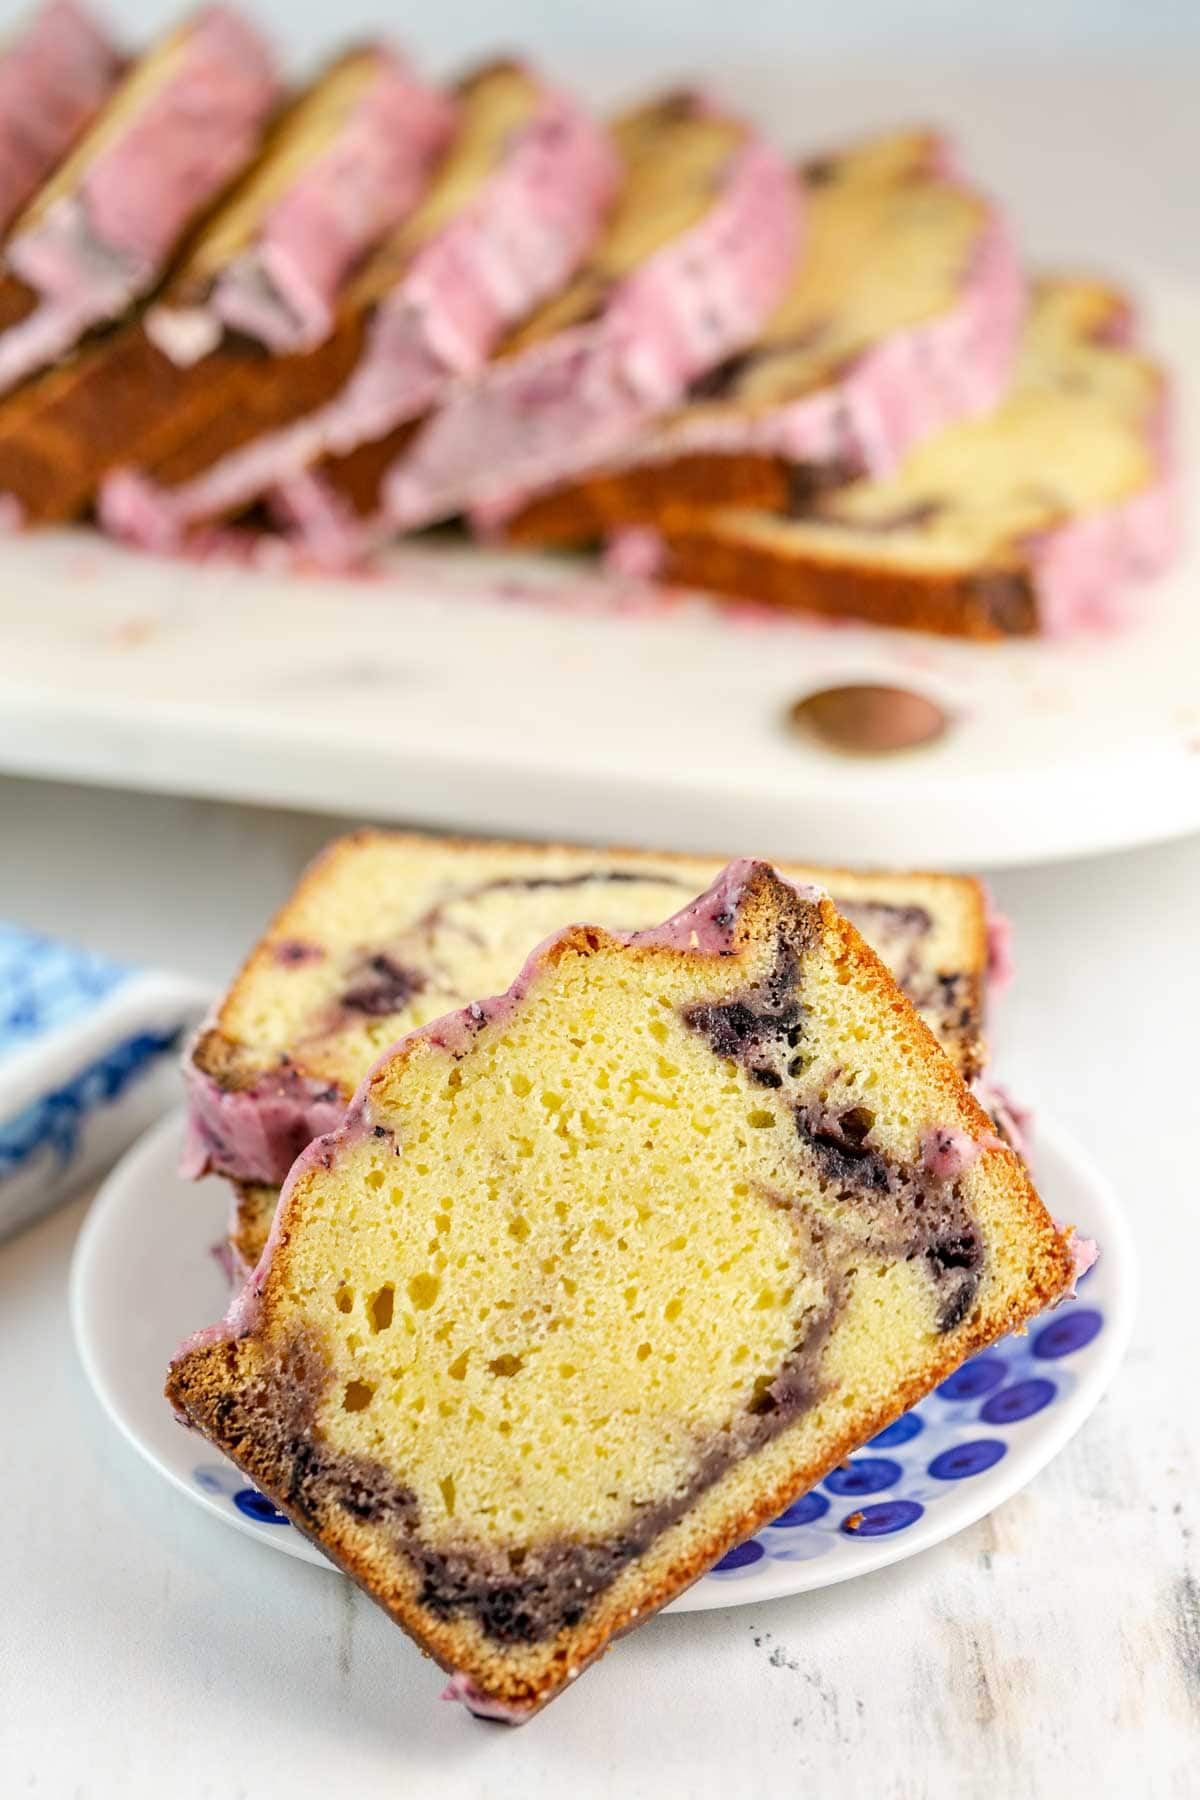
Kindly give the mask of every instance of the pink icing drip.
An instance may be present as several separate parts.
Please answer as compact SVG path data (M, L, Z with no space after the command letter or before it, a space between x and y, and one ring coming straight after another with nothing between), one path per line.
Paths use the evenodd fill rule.
M1074 1299L1077 1294L1077 1283L1099 1259L1099 1246L1095 1240L1078 1236L1074 1226L1054 1220L1055 1227L1065 1239L1072 1258L1072 1273L1070 1285L1060 1299Z
M277 354L302 352L322 341L334 327L334 302L347 275L367 251L408 214L425 187L434 158L444 148L453 128L456 108L446 95L421 83L399 57L380 54L378 71L325 151L306 167L266 216L255 241L220 277L209 305L220 322L255 337Z
M50 0L0 54L0 232L6 229L108 96L119 74L121 59L101 28L75 0Z
M461 1703L476 1717L515 1725L525 1722L529 1714L485 1695L468 1675L461 1673L454 1673L439 1696L441 1700Z
M154 282L185 228L251 155L278 93L268 54L260 39L231 12L216 6L199 15L180 50L178 64L156 92L139 108L115 141L88 166L78 187L54 201L40 220L14 236L7 248L7 263L41 298L34 310L0 337L0 389L6 388L69 349L84 330L118 315Z
M1013 932L1011 922L995 908L991 894L984 885L985 923L987 943L987 985L989 998L995 998L1008 989L1015 975L1015 965L1012 952Z
M666 554L664 539L656 528L649 526L630 526L611 533L605 543L603 562L605 573L630 579L649 580L657 576L663 568Z
M1008 1144L1028 1167L1031 1159L1030 1137L1033 1127L1033 1110L1019 1104L1001 1084L989 1078L980 1078L974 1083L972 1091L982 1107L996 1122Z
M336 1091L290 1069L263 1076L249 1089L227 1090L189 1061L185 1066L189 1113L180 1173L195 1180L212 1171L245 1182L276 1184L284 1179L296 1156L296 1146L332 1130L345 1115L345 1102Z
M618 449L648 420L681 398L690 381L749 341L782 291L794 255L799 224L796 184L781 156L753 136L729 160L720 194L701 222L666 245L618 284L599 318L561 332L523 354L498 362L481 380L456 390L384 479L381 496L382 528L410 529L469 507L477 527L493 529L528 496Z
M940 315L894 332L859 354L837 379L812 393L763 414L685 410L657 434L606 466L618 468L700 452L776 454L794 461L844 464L861 474L885 475L921 440L953 422L986 413L995 405L1007 383L1025 306L1025 285L1012 237L999 214L990 212L965 272L956 303Z
M986 1132L976 1139L960 1129L949 1127L929 1127L923 1132L921 1140L921 1160L925 1169L938 1181L955 1181L971 1167L985 1151L1011 1148L995 1133Z
M130 472L108 478L100 495L100 516L107 529L150 548L174 548L191 522L235 510L277 484L299 478L309 463L377 438L429 407L454 377L472 374L482 366L505 329L563 284L593 241L616 183L612 149L600 128L570 99L546 88L534 119L513 137L499 165L475 198L421 249L375 313L362 359L340 395L307 417L256 440L189 482L168 490ZM312 515L305 486L292 501L283 502L302 524Z
M1118 504L1075 517L1036 537L1027 546L1042 633L1052 638L1083 629L1108 631L1131 623L1131 608L1127 592L1129 585L1161 574L1177 554L1181 538L1181 511L1166 402L1151 421L1147 434L1157 474L1147 488Z
M318 567L344 573L369 555L370 549L353 507L332 482L316 469L311 469L275 486L269 498L273 522L295 539L299 552L308 554Z

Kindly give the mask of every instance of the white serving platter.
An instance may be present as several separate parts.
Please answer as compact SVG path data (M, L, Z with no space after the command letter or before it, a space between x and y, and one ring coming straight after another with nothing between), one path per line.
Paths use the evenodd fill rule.
M626 585L604 584L583 562L498 556L437 542L402 548L376 579L340 580L143 558L83 530L12 538L0 546L0 768L17 773L274 804L457 829L843 862L971 867L1034 862L1146 843L1200 828L1200 532L1168 578L1140 591L1137 625L1117 636L985 647L854 628L832 628L689 600L647 605ZM951 711L952 727L938 743L885 759L845 759L797 736L784 723L789 704L814 688L846 681L898 683L924 691ZM1185 516L1200 520L1200 294L1158 282L1147 293L1148 336L1177 376Z

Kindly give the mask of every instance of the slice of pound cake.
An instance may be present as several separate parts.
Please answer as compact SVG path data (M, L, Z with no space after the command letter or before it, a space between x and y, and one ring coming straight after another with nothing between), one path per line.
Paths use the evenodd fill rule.
M450 384L475 374L507 330L566 281L598 232L616 182L616 163L603 130L572 98L549 87L528 66L498 61L462 81L455 94L457 129L422 201L382 242L349 284L339 306L337 324L317 351L282 364L270 382L252 362L246 367L244 403L236 420L225 406L214 413L213 429L129 456L130 468L111 475L101 492L99 514L107 529L150 548L170 549L198 525L234 516L274 486L297 476L315 459L385 435L426 411ZM339 224L336 214L324 220L319 242L306 234L308 253L323 255ZM359 158L344 166L351 195L359 191Z
M336 348L329 345L345 285L381 239L411 212L452 129L455 109L447 95L422 83L402 59L382 45L366 45L339 56L275 118L261 154L189 244L188 253L148 312L28 385L0 412L0 486L29 525L72 517L90 501L103 477L120 465L181 453L198 460L284 402L294 406L323 381Z
M682 406L603 470L534 500L505 523L506 538L525 544L574 544L632 524L660 524L719 506L757 506L777 510L863 475L888 474L907 450L942 426L992 408L1010 378L1024 303L1024 282L1009 232L995 208L957 172L945 140L930 131L906 130L875 137L803 165L807 226L786 290L752 345L694 381Z
M750 341L783 288L802 234L804 192L779 155L746 125L693 92L663 96L618 119L611 130L623 182L608 224L574 279L508 336L486 373L453 389L415 437L408 434L347 462L322 465L317 477L285 496L292 521L313 553L334 562L385 536L470 510L478 523L497 523L527 490L551 484L624 444L681 396L693 379Z
M254 31L230 10L215 5L198 12L131 67L82 137L18 218L4 247L0 284L0 393L67 354L88 331L118 319L156 285L183 238L254 153L279 94L269 51Z
M0 233L5 231L93 117L118 80L122 60L102 29L75 0L50 0L0 46Z
M511 990L413 1033L376 1065L339 1130L309 1147L288 1179L266 1258L222 1325L200 1334L172 1365L166 1390L174 1404L453 1675L449 1692L485 1716L520 1722L547 1703L618 1635L652 1614L975 1352L1067 1291L1073 1260L1025 1175L882 965L818 890L794 888L763 863L737 863L666 925L622 937L580 924L536 950Z
M748 510L715 511L668 528L662 572L668 579L799 609L977 639L1065 631L1117 622L1130 583L1161 571L1174 551L1176 531L1162 376L1154 362L1130 346L1131 315L1124 296L1095 282L1050 278L1037 283L1014 384L993 415L943 431L916 449L890 478L854 483L803 503L793 518Z
M406 1032L484 993L500 991L513 979L532 946L580 916L612 930L633 930L663 918L714 878L718 860L636 852L450 840L368 831L337 842L314 864L250 956L212 1021L194 1043L187 1069L190 1110L189 1173L214 1170L243 1183L279 1185L301 1148L339 1121L354 1090L378 1055ZM966 1079L977 1076L983 1061L982 1026L989 951L986 900L979 884L965 877L914 874L860 874L786 864L787 878L825 884L893 972Z

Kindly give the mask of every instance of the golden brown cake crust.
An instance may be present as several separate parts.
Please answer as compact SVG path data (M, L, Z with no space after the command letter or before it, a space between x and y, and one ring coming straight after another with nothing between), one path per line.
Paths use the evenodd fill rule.
M75 517L87 506L103 476L128 461L151 467L164 482L182 482L207 467L214 457L309 411L336 392L354 366L361 351L362 320L345 318L331 336L304 356L270 356L249 341L228 335L220 347L190 367L176 364L152 343L139 322L84 348L74 359L29 383L0 408L0 490L18 500L28 524L52 523Z
M600 1592L579 1621L514 1656L502 1654L471 1622L435 1614L421 1602L417 1576L395 1557L380 1559L353 1516L397 1518L396 1500L382 1495L378 1471L332 1456L295 1398L329 1379L321 1343L295 1335L285 1302L294 1235L304 1222L305 1174L290 1183L250 1336L199 1345L174 1363L165 1392L179 1411L223 1449L318 1546L361 1585L444 1669L464 1671L515 1720L529 1717L607 1648L611 1640L675 1597L733 1546L770 1520L972 1355L1061 1296L1072 1278L1070 1250L1052 1225L1018 1157L990 1135L989 1121L879 960L829 901L800 898L769 870L754 876L740 903L739 943L767 930L772 917L791 909L805 934L813 930L839 987L849 987L882 1022L898 1059L918 1073L924 1107L983 1146L973 1173L976 1194L987 1193L990 1230L1002 1231L1015 1259L939 1337L930 1337L917 1368L891 1385L886 1400L839 1410L832 1430L822 1423L820 1452L799 1454L807 1413L718 1477L681 1518L670 1524ZM432 1054L424 1033L405 1040L366 1084L367 1102L395 1091L412 1059ZM570 957L604 953L615 941L597 928L575 927L561 934L539 953L542 970ZM652 975L659 947L628 945L631 981L642 963Z
M393 832L364 827L331 842L311 862L291 894L274 915L225 994L210 1025L196 1039L191 1058L197 1068L231 1092L250 1087L264 1071L254 1052L228 1030L228 1020L250 981L270 964L276 939L289 937L291 911L327 879L333 867L373 842L413 848L452 849L507 858L527 853L532 860L550 853L583 854L626 864L671 868L703 860L718 866L720 858L679 852L657 852L634 848L474 838L452 835L431 838L419 833ZM962 892L965 882L972 897L972 958L964 1006L976 1027L964 1038L958 1060L963 1079L969 1081L979 1074L985 1061L981 1027L985 1004L983 972L986 966L988 929L987 901L981 884L973 879L930 871L912 871L922 882ZM778 865L784 875L837 889L839 877L852 881L863 877L885 879L888 871L802 866L782 860ZM348 1102L351 1089L342 1094Z
M732 1530L710 1537L683 1556L650 1556L645 1582L588 1622L588 1630L553 1648L538 1684L524 1682L498 1695L523 1718L532 1717L580 1672L604 1655L616 1638L646 1620L698 1580L736 1544L753 1536L865 1443L912 1406L969 1358L1021 1325L1060 1296L1071 1279L1071 1258L1062 1240L1054 1238L1030 1272L1029 1303L970 1323L922 1374L898 1387L890 1403L855 1421L820 1460L794 1469L759 1495ZM287 1462L250 1434L259 1424L245 1411L239 1396L256 1378L243 1343L223 1342L195 1349L172 1366L163 1393L172 1406L215 1443L288 1516L296 1528L391 1616L429 1657L449 1674L461 1668L476 1646L453 1622L432 1628L428 1614L416 1605L415 1584L391 1583L381 1590L377 1569L353 1542L350 1532L332 1509L313 1516L289 1490L293 1477ZM1030 1211L1041 1207L1030 1187Z
M719 518L671 526L664 539L663 579L807 613L856 618L881 626L920 630L941 635L989 640L1034 634L1039 626L1030 572L1021 567L942 573L884 567L863 557L822 562L779 555L749 539L722 533Z
M265 1248L278 1198L278 1190L268 1186L235 1182L233 1202L226 1242L232 1259L231 1274L239 1285L256 1266Z
M649 524L663 530L725 506L775 512L784 511L804 481L804 469L791 467L781 458L744 452L691 454L592 477L534 498L504 524L504 540L518 546L554 547L584 544L631 525Z
M402 425L380 438L367 440L342 456L326 456L316 464L313 472L327 486L335 499L348 507L357 518L368 521L377 514L381 483L389 468L403 453L421 429L423 418Z

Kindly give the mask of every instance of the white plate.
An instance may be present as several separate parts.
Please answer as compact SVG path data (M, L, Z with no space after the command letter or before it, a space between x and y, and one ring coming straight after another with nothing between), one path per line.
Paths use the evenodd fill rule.
M396 555L408 584L342 582L158 562L79 531L11 539L0 546L0 766L14 771L281 804L444 827L837 862L972 868L1038 861L1156 841L1200 826L1200 540L1166 580L1136 595L1142 625L1115 638L987 646L722 612L702 603L625 612L567 564L569 593L554 604L529 601L532 586L563 582L563 564L417 546ZM790 734L782 721L790 701L818 687L852 679L919 687L950 709L955 723L941 742L890 760L846 761ZM1187 514L1200 521L1200 295L1157 283L1148 291L1148 336L1178 379ZM504 570L526 598L480 592Z
M1086 1279L1078 1299L977 1357L792 1508L678 1599L672 1610L693 1611L759 1601L829 1585L915 1554L978 1520L1028 1482L1078 1429L1099 1400L1127 1345L1134 1311L1135 1275L1131 1244L1117 1203L1106 1182L1070 1138L1044 1124L1037 1133L1036 1156L1042 1192L1053 1211L1102 1243L1102 1259ZM204 1440L178 1425L161 1393L167 1364L183 1335L223 1313L229 1290L210 1250L223 1236L228 1191L217 1181L193 1187L175 1173L182 1120L166 1119L129 1152L99 1191L79 1238L72 1269L71 1310L77 1348L94 1391L117 1426L157 1472L213 1515L280 1551L329 1567L320 1554Z

